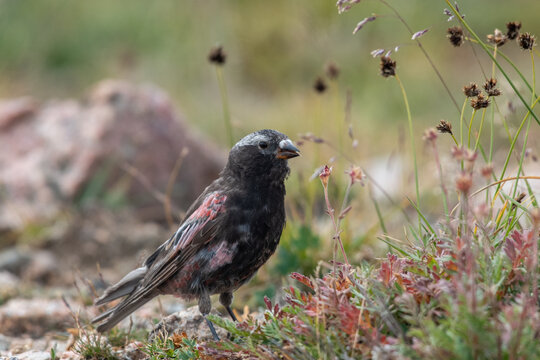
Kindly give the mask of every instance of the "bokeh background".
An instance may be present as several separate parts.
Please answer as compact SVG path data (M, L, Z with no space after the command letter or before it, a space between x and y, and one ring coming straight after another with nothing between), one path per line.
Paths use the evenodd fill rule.
M377 200L392 237L403 238L402 210L415 216L405 197L414 197L406 114L400 88L394 79L379 76L379 59L369 55L373 49L401 47L393 56L411 106L419 158L423 204L428 215L437 218L442 212L432 153L420 142L425 128L435 126L441 118L458 125L459 113L409 32L389 10L377 1L363 1L340 16L333 0L207 1L19 1L1 0L0 5L0 97L6 99L29 96L41 104L68 98L84 101L95 84L106 78L121 79L134 84L153 84L167 93L190 130L225 153L227 149L221 97L214 67L207 59L210 49L221 44L228 56L222 71L227 89L235 139L260 128L276 128L297 141L310 132L332 146L304 141L301 158L291 161L292 173L288 183L287 210L290 218L279 252L251 284L240 293L238 304L261 304L263 294L271 296L284 284L286 275L292 271L312 272L320 261L332 258L331 225L327 218L320 183L309 179L318 166L328 163L335 166L330 188L334 207L340 208L351 160L368 170L393 198L393 205L369 184L353 186L352 209L345 222L343 237L352 262L370 261L384 254L387 245L376 238L382 232L372 197ZM85 192L94 202L76 201L62 212L62 224L81 221L75 214L109 217L112 221L99 220L103 237L97 240L73 229L67 234L57 230L58 218L42 223L31 222L19 229L4 229L0 235L0 252L21 247L59 254L73 272L56 273L44 283L65 286L76 276L92 279L99 291L99 262L106 281L115 281L165 239L170 230L161 205L156 207L152 224L133 225L128 201L103 201L106 190ZM415 31L429 29L421 40L460 106L463 102L462 87L472 81L482 84L492 65L481 49L467 44L455 49L446 39L447 20L444 1L410 0L390 2ZM497 1L479 0L460 3L461 10L482 38L497 28L504 30L507 21L522 21L524 31L540 35L540 2L532 0ZM509 102L520 109L507 84L498 76L505 98L497 102L502 114L506 115L511 132L518 124L518 116L507 111ZM531 80L530 57L512 42L501 48ZM113 241L120 231L129 239L130 231L141 234L142 228L151 240L138 242L127 252ZM353 36L352 31L360 20L375 13L379 17ZM66 246L65 237L73 241L96 242L88 254L78 245ZM497 147L509 144L503 126L496 126ZM332 62L340 69L338 79L328 79L325 69ZM441 137L439 146L446 157L452 144L450 137ZM322 94L314 91L314 82L321 76L328 87ZM110 255L99 253L102 239L108 238ZM28 297L35 293L35 281L22 291ZM346 130L350 124L357 142L354 148ZM344 110L348 92L352 101L349 114ZM538 134L538 125L532 124L531 140ZM183 210L188 204L176 203ZM196 152L186 156L197 158Z

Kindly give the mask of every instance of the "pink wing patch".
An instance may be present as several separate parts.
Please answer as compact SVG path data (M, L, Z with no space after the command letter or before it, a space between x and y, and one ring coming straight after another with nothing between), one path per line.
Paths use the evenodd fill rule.
M223 211L225 209L224 204L227 198L227 195L222 195L217 192L215 192L208 195L200 207L195 210L192 214L182 225L177 231L174 237L173 246L179 249L183 249L206 224L217 216L219 212Z

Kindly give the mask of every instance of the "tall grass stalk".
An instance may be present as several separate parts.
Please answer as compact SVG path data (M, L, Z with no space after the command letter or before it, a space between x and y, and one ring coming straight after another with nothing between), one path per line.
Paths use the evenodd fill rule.
M224 78L222 66L215 66L217 78L221 96L224 120L225 129L228 143L230 147L234 146L234 139L232 126L230 113L228 96Z
M420 209L421 207L420 195L419 186L418 169L415 140L413 125L411 113L409 104L406 92L402 82L397 74L395 74L395 78L399 85L401 90L405 105L407 114L408 125L411 144L411 148L413 157L414 166L415 186L416 200L417 208ZM420 228L420 219L419 221L419 230Z
M510 78L506 72L491 52L489 48L480 38L469 25L460 14L455 7L449 0L445 0L446 4L451 10L459 21L475 39L496 65L510 85L515 93L523 104L534 118L540 126L540 120L529 105Z

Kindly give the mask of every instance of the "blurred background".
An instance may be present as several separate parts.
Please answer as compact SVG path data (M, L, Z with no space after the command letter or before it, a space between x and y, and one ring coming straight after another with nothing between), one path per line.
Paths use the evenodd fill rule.
M384 254L388 246L377 238L382 232L380 216L384 217L387 234L403 239L404 213L414 218L414 212L406 198L415 199L405 103L396 80L379 76L379 59L369 55L375 49L400 49L391 55L410 102L417 148L423 210L434 219L443 213L432 151L421 142L423 131L445 118L457 128L463 100L462 87L471 82L482 84L491 73L492 63L479 47L467 43L455 49L446 38L446 28L456 25L443 14L444 1L394 1L390 3L415 31L430 29L420 40L457 101L456 107L406 28L392 12L378 1L363 1L339 16L335 1L139 1L1 1L0 6L0 125L1 141L0 210L0 269L4 283L26 284L0 295L0 303L17 296L32 297L38 291L65 292L67 288L89 304L92 291L119 279L169 236L189 204L217 174L224 163L229 144L225 132L222 96L218 81L218 71L224 78L235 141L252 131L271 127L302 143L302 157L291 161L292 172L288 184L288 222L278 254L238 296L237 306L261 304L263 295L274 296L292 270L311 274L320 260L330 260L332 229L326 214L320 181L309 179L318 167L327 163L334 167L330 188L332 205L339 209L349 180L345 172L353 163L364 168L391 197L391 201L370 182L352 186L351 210L344 222L342 234L351 262L371 261ZM531 0L499 1L481 0L460 4L462 13L482 38L511 21L522 21L522 30L540 35L540 2ZM498 98L494 132L497 146L508 148L508 137L500 118L505 117L510 133L514 133L524 113L507 83L497 74L504 97ZM527 79L532 79L531 58L512 41L500 49L515 63ZM448 160L452 138L440 135L439 146L448 185L452 188L455 164ZM211 48L223 46L227 62L218 69L207 60ZM538 125L531 123L531 153L538 152ZM375 13L378 17L353 36L352 32L359 21ZM329 77L328 65L333 63L340 73ZM74 281L93 286L71 287ZM319 92L314 88L319 77Z

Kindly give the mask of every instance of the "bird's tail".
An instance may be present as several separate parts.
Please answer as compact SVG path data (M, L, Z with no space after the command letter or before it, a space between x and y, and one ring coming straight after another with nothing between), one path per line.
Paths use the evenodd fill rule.
M123 319L139 308L154 297L154 296L135 297L129 296L114 307L106 311L92 320L93 323L103 322L98 326L97 331L102 332L108 331ZM135 291L146 274L147 268L145 267L141 267L129 273L116 284L108 288L101 297L95 300L94 305L102 305L119 298L131 294Z

